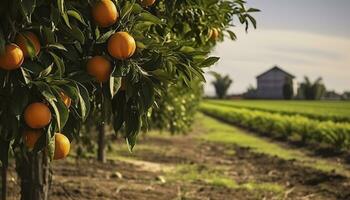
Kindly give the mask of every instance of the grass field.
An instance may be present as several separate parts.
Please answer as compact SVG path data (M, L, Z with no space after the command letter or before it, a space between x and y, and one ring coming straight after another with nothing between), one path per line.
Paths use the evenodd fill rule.
M295 115L296 114L302 115L310 118L322 120L343 121L350 122L350 102L342 101L294 101L272 100L207 100L204 102L219 105L252 109L273 112L277 112L283 114Z

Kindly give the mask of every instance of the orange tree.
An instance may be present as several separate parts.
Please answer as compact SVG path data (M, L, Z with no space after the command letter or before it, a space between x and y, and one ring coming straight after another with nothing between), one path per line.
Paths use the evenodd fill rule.
M151 7L150 12L155 15L164 18L168 25L167 27L171 34L174 40L187 41L186 47L181 50L189 54L194 53L196 58L203 56L206 57L216 44L224 39L225 35L232 40L236 40L236 35L229 28L235 25L233 23L236 17L239 23L244 24L246 29L251 25L256 29L256 20L249 14L260 11L257 9L245 7L245 1L239 0L232 1L218 0L198 0L194 1L188 0L186 1L158 1L155 6ZM199 75L197 79L189 83L186 79L177 81L177 84L168 84L164 85L166 89L161 98L157 99L156 104L151 114L151 124L153 128L170 130L173 133L185 132L191 127L202 93L202 87L201 82L204 78ZM209 67L219 59L215 57L204 60L199 59L200 63L193 60L194 65L198 65L202 68Z
M151 127L149 128L167 129L174 133L187 131L191 126L198 103L201 98L201 81L204 80L201 69L210 66L219 59L215 57L205 59L210 51L218 41L223 40L225 33L232 39L236 38L235 34L227 28L232 27L233 18L238 17L239 21L247 26L251 23L256 26L255 21L248 13L259 11L251 8L245 9L243 1L202 1L149 1L152 2L146 9L164 23L154 25L152 22L143 23L141 29L146 28L148 33L156 40L165 42L167 49L170 45L175 48L167 54L168 51L162 47L156 47L157 51L149 51L146 47L144 50L152 56L141 64L143 70L148 74L156 73L163 74L168 74L169 72L166 67L168 63L175 64L176 69L184 69L183 71L179 70L182 74L159 79L163 76L151 76L151 81L157 81L161 87L157 89L155 98L156 106L152 106L152 110L149 114L150 120L144 117L143 122L144 126L148 120ZM88 130L94 130L95 126L98 131L97 143L90 139L96 135L85 134L81 139L81 144L86 147L83 151L79 148L79 152L83 152L94 149L93 147L97 144L97 159L103 162L105 145L111 140L105 140L106 130L105 124L112 124L110 108L111 103L104 99L108 99L108 92L103 93L101 92L99 96L99 100L95 106L94 112L86 126ZM117 131L123 122L122 115L116 115L114 120ZM144 46L146 42L151 42L153 46L158 43L148 39L138 40L140 48ZM174 63L173 58L177 59L185 56L189 54L189 59ZM123 92L128 84L127 78L123 78L123 90L119 95L124 96ZM117 109L120 109L120 113L125 109L123 104L115 104ZM199 66L199 68L191 67L193 66ZM191 79L196 76L196 80ZM140 33L139 31L133 35ZM176 56L168 56L172 54Z
M21 180L21 199L47 199L51 178L50 164L52 160L65 158L69 153L71 140L79 138L82 124L87 118L91 108L110 111L116 132L122 130L122 134L131 150L135 144L136 137L140 130L148 124L147 116L156 99L161 99L168 84L180 81L189 86L194 79L203 79L203 67L213 64L218 58L207 58L209 47L196 49L200 40L204 45L207 37L217 39L228 25L231 16L238 15L243 23L248 17L242 0L236 0L232 4L224 0L206 1L174 1L170 4L166 1L141 1L81 0L72 1L58 0L54 1L32 0L17 1L3 0L0 9L0 157L4 177L8 161L8 152L12 150L16 160L16 169ZM209 21L202 21L191 15L192 11L201 13L200 8L215 6L226 5L221 9L228 9L228 15ZM197 28L189 32L184 29L188 26ZM188 19L187 25L180 26L183 19ZM178 7L181 11L179 15L175 14ZM181 2L188 2L184 6Z

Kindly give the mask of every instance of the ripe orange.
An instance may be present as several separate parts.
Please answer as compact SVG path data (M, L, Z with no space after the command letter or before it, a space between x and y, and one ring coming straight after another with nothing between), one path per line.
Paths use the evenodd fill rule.
M114 24L117 20L119 16L119 14L115 5L111 0L101 0L94 4L92 8L92 16L94 20L99 27L105 28L110 26Z
M91 76L95 77L96 80L101 83L104 82L106 82L109 78L112 71L112 67L110 63L107 59L102 56L94 56L94 57L90 59L87 63L87 71Z
M71 98L63 92L60 92L60 96L65 105L69 108L71 106L71 102L72 102Z
M38 38L33 32L27 32L29 31L22 33L21 33L16 36L16 43L20 48L23 52L24 57L28 57L29 55L27 48L27 40L31 40L30 41L34 47L36 57L39 53L41 48L40 42Z
M5 46L5 52L2 54L0 54L0 68L6 70L14 70L20 68L24 60L23 51L15 44L9 44Z
M212 28L210 32L210 38L214 40L217 40L219 36L219 30L216 28Z
M27 107L24 112L24 118L27 125L31 128L35 129L39 129L44 127L50 123L52 116L51 117L51 112L49 108L46 104L37 102L35 103L33 103L28 106Z
M122 60L129 58L135 53L136 47L136 43L134 39L131 35L126 32L118 32L116 33L115 33L109 38L108 43L108 50L109 54L115 58Z
M43 135L42 130L25 129L27 130L24 130L24 135L23 133L24 141L24 142L28 149L33 149L38 140L41 137L42 133Z
M155 0L141 0L141 5L145 7L147 7L153 5L155 2Z
M62 159L68 156L70 149L70 142L68 138L64 135L60 133L56 133L55 136L55 147L54 158L55 160Z

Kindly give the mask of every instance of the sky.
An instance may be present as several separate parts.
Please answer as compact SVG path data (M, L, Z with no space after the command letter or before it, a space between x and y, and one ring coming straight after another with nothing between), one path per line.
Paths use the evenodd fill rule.
M249 85L256 86L256 76L276 65L296 76L296 81L301 82L305 75L309 77L313 80L318 77L322 77L328 90L334 90L338 92L342 92L350 89L350 12L348 11L350 7L350 0L252 0L248 0L248 6L258 8L262 11L254 15L258 23L258 29L250 29L247 34L242 26L232 27L232 31L236 32L238 36L238 41L231 41L227 39L216 47L212 54L221 58L217 64L209 69L210 70L229 75L235 81L228 92L237 94L246 91ZM207 82L205 86L205 93L208 95L214 95L214 89L211 84L212 76L207 74L206 76Z

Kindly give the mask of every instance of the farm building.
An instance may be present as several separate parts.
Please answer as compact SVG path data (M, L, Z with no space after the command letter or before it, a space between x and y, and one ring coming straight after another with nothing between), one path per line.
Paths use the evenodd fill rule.
M296 87L295 76L285 71L279 67L278 66L274 66L274 67L267 71L257 76L257 89L256 94L257 98L264 99L282 99L284 98L283 91L284 84L289 80L292 84L293 90L295 95Z

